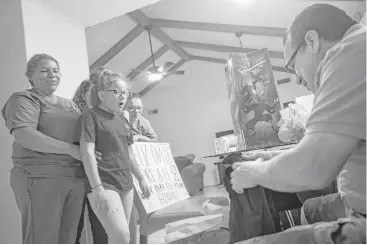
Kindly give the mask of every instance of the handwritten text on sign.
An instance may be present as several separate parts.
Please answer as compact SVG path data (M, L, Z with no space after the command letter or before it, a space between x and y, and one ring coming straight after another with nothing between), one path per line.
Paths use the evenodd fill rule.
M176 202L190 197L186 189L171 153L171 151L168 143L149 143L137 142L132 145L132 147L135 159L147 182L152 193L150 198L141 200L147 213L150 213ZM134 184L140 197L141 191L137 181L134 177Z

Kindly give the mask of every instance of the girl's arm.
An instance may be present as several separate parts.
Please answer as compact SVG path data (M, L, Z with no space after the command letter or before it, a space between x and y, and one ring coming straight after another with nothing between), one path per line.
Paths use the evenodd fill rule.
M95 151L95 143L85 142L81 141L80 144L81 157L82 157L83 164L87 177L92 188L93 189L97 187L101 187L102 182L101 181L99 174L97 165L97 161L94 153Z

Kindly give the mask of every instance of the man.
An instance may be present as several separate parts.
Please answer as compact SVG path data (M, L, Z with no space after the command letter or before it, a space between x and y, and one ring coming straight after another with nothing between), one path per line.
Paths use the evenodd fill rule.
M295 227L279 233L256 238L247 241L244 243L328 243L333 242L366 243L366 45L366 30L364 26L356 23L343 11L330 5L322 4L316 4L305 9L296 17L288 29L284 38L286 67L294 72L305 86L315 94L315 101L313 109L307 123L305 136L295 148L283 152L275 156L268 156L269 160L261 158L255 161L249 161L234 163L231 182L233 189L240 193L245 189L260 186L282 192L296 192L322 189L338 177L338 191L344 203L347 218L332 222L327 222Z

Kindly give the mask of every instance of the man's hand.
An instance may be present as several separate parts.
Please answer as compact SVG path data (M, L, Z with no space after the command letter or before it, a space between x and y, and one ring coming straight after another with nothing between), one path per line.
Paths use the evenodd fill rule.
M232 165L233 170L235 170L231 173L231 177L232 189L237 193L241 194L243 193L243 189L246 189L251 188L257 186L256 181L256 176L253 175L253 170L256 165L264 160L263 158L260 158L255 161L241 162L237 162Z
M269 160L274 157L274 155L272 151L260 151L256 152L250 152L242 153L241 158L247 161L253 161L258 159L259 158L263 158L265 160Z
M142 194L142 198L144 199L148 199L150 197L151 193L148 185L144 179L143 179L139 181L139 185L142 192L143 192Z

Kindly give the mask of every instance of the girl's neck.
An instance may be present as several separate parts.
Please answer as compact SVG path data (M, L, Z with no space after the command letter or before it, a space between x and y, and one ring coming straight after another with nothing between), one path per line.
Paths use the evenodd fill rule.
M97 106L99 107L99 108L103 110L113 114L117 114L117 113L112 111L107 108L108 107L102 104L101 104Z

